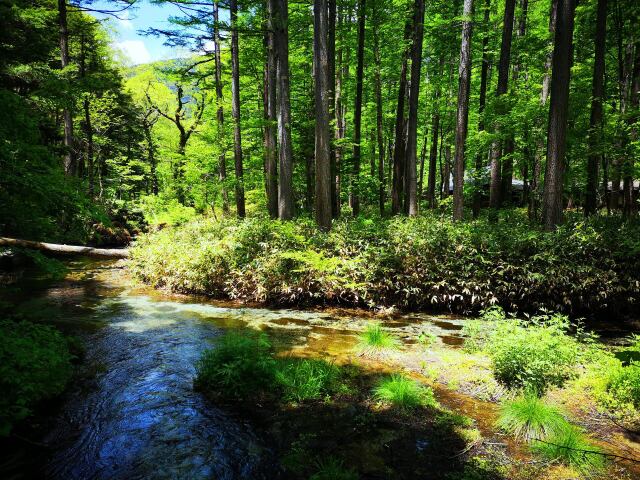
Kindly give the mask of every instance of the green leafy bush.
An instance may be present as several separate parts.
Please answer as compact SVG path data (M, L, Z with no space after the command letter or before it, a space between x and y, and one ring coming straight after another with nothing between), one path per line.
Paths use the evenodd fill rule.
M513 400L507 401L501 405L499 417L497 421L497 426L504 431L518 438L524 439L528 441L535 439L543 440L551 435L560 431L567 426L567 422L557 408L549 405L535 395L528 394Z
M615 401L618 405L637 410L640 410L640 363L632 362L630 365L613 369L608 377L606 388L608 393Z
M549 386L562 386L565 381L577 374L575 370L580 354L580 346L577 340L567 334L569 324L566 317L558 316L548 317L536 317L528 322L515 320L500 322L492 336L488 351L491 358L495 378L510 388L521 388L536 392L541 396Z
M7 436L15 424L29 416L40 403L61 394L72 375L72 358L67 341L60 333L53 328L24 321L18 322L3 319L0 323L0 394L0 436Z
M140 237L132 253L132 269L138 277L152 285L186 293L197 293L280 305L341 304L370 307L395 306L405 309L443 309L467 312L484 310L496 304L510 310L536 312L543 308L575 314L585 311L615 313L640 302L640 234L640 223L600 217L584 220L570 217L556 232L540 232L515 212L495 225L483 219L474 222L456 223L432 211L418 218L368 219L361 218L337 220L329 233L321 232L307 217L285 222L259 218L191 221L177 228L170 228Z
M265 335L243 335L236 333L228 333L221 337L214 348L205 351L196 366L196 385L205 390L214 391L228 397L243 397L262 390L272 388L275 376L275 367L276 363L270 353L271 346Z
M402 375L394 374L380 382L378 386L374 389L374 397L379 401L406 410L414 409L418 407L435 406L436 402L433 392L430 388L421 384Z

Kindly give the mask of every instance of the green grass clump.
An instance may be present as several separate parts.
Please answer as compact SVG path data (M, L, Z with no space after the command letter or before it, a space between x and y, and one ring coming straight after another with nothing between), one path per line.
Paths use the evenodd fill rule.
M1 320L0 325L0 394L0 437L9 435L14 425L32 414L37 405L62 393L72 375L72 358L67 339L54 328L25 321Z
M221 337L215 347L205 352L196 365L196 385L202 389L216 392L227 397L244 397L252 393L271 388L274 384L276 363L271 354L271 346L265 335L244 335L236 333L228 333Z
M587 475L594 474L601 470L605 464L605 457L599 453L600 449L592 444L580 429L572 425L568 424L564 428L550 436L547 439L533 442L531 446L534 452L551 461L559 462L574 468Z
M388 349L398 349L400 345L399 340L383 328L380 324L375 323L367 325L364 331L359 336L359 345L362 350L377 351Z
M374 389L374 397L379 401L403 409L408 410L420 407L435 406L436 402L433 392L430 388L421 384L402 375L394 374L380 382L378 386Z
M342 462L334 457L327 457L329 458L317 462L317 472L310 476L308 480L357 480L359 477L354 471L345 467Z
M528 394L513 400L504 402L500 409L500 414L497 422L497 426L506 432L518 438L528 441L535 439L544 440L555 433L560 431L567 426L567 422L558 409L545 403L545 401L532 394Z
M304 359L285 359L278 362L276 369L275 378L282 390L282 398L287 401L300 402L306 400L319 399L327 395L331 395L339 390L341 386L341 375L340 368L333 364L322 360Z

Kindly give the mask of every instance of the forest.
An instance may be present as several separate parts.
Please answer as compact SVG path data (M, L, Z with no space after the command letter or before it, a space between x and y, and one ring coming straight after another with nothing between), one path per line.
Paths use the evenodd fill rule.
M633 479L640 469L640 2L611 0L0 0L0 191L0 391L0 477L13 478L448 479Z

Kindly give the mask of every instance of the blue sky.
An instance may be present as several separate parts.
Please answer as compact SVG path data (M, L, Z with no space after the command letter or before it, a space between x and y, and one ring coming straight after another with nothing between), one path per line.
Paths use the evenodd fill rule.
M189 53L173 47L163 46L164 39L151 36L145 36L141 32L151 27L167 29L170 25L167 19L172 15L179 16L180 12L177 7L169 4L161 5L153 5L147 0L138 0L135 6L117 15L122 19L113 18L109 16L94 14L96 17L106 19L112 30L113 40L113 46L122 52L126 60L132 64L140 64L184 56ZM100 0L91 4L97 8L116 10L115 4L106 0Z

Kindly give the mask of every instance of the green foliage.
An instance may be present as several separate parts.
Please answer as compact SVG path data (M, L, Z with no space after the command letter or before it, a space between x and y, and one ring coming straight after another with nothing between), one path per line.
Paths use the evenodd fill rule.
M60 333L51 327L25 322L18 322L3 319L0 323L0 392L0 436L7 436L15 424L29 416L43 401L52 399L63 391L72 374L72 358L67 341Z
M622 224L614 219L591 219L585 222L569 221L554 233L540 232L514 216L494 225L482 219L473 223L454 223L429 212L423 217L386 220L348 219L335 222L332 232L322 233L307 219L285 222L254 218L239 222L230 219L197 221L141 237L132 253L132 268L139 278L155 286L166 287L176 291L242 299L279 305L338 304L373 307L394 305L406 309L451 309L465 312L485 309L495 304L521 311L538 311L543 307L556 311L591 312L620 310L640 300L640 245L629 239L640 238L639 224ZM491 309L486 315L496 315Z
M606 391L619 407L623 407L630 408L637 411L640 410L640 363L633 362L627 366L621 366L611 370L607 379Z
M387 331L378 323L371 324L368 324L363 332L359 336L359 345L360 349L368 351L378 351L388 349L395 349L399 348L399 340Z
M195 219L196 213L194 208L181 205L176 199L165 199L161 197L152 195L144 196L140 199L140 207L146 221L149 225L153 225L172 226L181 225Z
M535 439L543 440L554 434L559 432L567 426L567 422L564 418L559 410L554 407L549 405L542 399L533 394L527 394L512 400L507 400L501 405L499 417L497 421L497 426L504 431L516 437L527 441L531 441Z
M431 407L436 405L436 401L433 392L430 388L399 374L395 374L382 380L374 390L374 397L379 401L404 410L411 410L420 407Z
M329 457L317 462L317 471L309 477L309 480L357 480L359 477L354 471L345 467L342 461L333 457Z
M531 446L532 450L548 460L559 462L577 469L587 475L591 475L601 471L605 464L605 457L599 453L601 450L592 444L580 429L574 426L568 424L557 432L549 436L544 440L534 441Z
M277 362L275 380L282 390L282 398L286 401L301 402L307 400L316 400L337 392L340 388L341 373L339 368L333 364L321 360L307 359L284 359Z
M265 335L244 335L236 333L227 333L217 341L215 348L205 351L197 365L196 385L201 389L217 392L227 397L241 398L268 388L272 388L275 374L275 362L270 353L271 346Z
M565 381L577 375L575 370L580 354L580 347L578 341L567 334L568 320L561 316L540 316L526 322L515 320L500 322L492 336L488 349L496 379L511 388L521 388L534 391L541 396L549 386L562 386Z
M434 333L426 331L422 331L418 336L417 339L418 343L426 347L427 347L433 344L437 341L437 337Z

